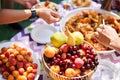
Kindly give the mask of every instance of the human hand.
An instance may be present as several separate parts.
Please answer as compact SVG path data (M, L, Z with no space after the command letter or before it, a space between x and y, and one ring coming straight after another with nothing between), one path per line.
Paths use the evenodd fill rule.
M95 37L97 41L108 47L114 48L112 47L114 46L112 46L114 42L115 44L116 40L120 39L119 38L119 37L115 29L110 26L105 25L101 25L98 29L97 27L97 32L95 32Z
M40 2L40 0L14 0L12 1L22 5L26 8L32 8L32 6Z
M60 16L57 12L47 8L40 8L36 10L38 14L38 16L47 22L48 24L56 22L60 20Z

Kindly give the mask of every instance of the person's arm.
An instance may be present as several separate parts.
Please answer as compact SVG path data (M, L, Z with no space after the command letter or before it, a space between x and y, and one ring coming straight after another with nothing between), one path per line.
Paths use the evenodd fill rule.
M5 9L1 9L0 12L0 24L6 24L10 23L17 22L24 20L27 20L31 15L31 10L28 9L24 10L15 10Z
M0 24L5 24L17 22L29 19L30 18L32 14L30 9L22 10L16 10L10 9L12 10L8 9L1 9L0 12ZM60 20L60 15L56 12L50 9L44 8L43 8L36 9L36 12L37 16L38 16L44 20L48 23L50 23L48 24L52 23L56 22Z

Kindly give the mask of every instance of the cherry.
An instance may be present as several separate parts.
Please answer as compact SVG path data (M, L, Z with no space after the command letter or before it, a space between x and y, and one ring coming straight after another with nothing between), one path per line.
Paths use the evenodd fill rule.
M69 53L67 53L67 58L70 58L71 56L71 54Z
M58 52L59 55L60 53L60 55L64 52L60 49Z
M82 70L83 72L86 70L85 66L82 66L81 68L81 72Z
M74 61L75 60L75 56L71 56L71 58L70 59Z
M73 63L72 68L76 68L76 65L74 64Z
M73 51L77 51L78 50L77 46L73 46L72 49L73 47Z

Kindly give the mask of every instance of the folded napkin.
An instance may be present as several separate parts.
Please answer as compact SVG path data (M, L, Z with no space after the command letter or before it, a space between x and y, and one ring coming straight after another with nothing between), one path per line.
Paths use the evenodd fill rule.
M96 71L95 72L91 78L91 80L120 80L120 63L117 63L115 64L109 61L104 60L100 60L99 63L99 64Z

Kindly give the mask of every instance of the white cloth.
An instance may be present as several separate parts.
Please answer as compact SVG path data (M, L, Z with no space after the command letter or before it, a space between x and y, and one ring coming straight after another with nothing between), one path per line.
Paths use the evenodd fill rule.
M91 80L120 80L120 63L115 64L109 61L104 60L100 60L99 63L99 64L96 71L95 72L92 77Z

